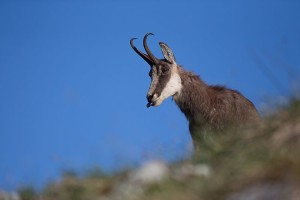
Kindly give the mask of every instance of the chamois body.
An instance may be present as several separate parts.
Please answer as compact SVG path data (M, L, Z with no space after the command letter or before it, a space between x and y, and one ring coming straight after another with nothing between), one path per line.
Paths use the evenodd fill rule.
M191 72L187 72L182 68L178 66L178 69L181 80L182 87L179 93L173 96L174 101L185 115L189 122L189 129L193 139L197 138L197 134L201 134L205 131L219 132L231 126L238 127L249 125L255 123L259 120L259 116L253 103L246 98L237 91L221 86L209 86L196 75Z
M149 74L151 78L151 83L147 95L148 102L147 107L158 106L167 98L172 96L179 108L185 115L189 122L189 128L195 146L197 146L197 138L208 132L221 132L227 128L232 127L242 127L259 121L259 116L255 107L250 100L249 100L237 91L221 86L209 86L196 75L190 72L185 71L181 66L177 65L175 57L169 46L162 42L159 43L165 59L157 59L148 48L146 40L149 35L154 35L151 33L144 35L143 44L147 54L143 53L134 46L133 41L135 38L130 39L130 44L134 51L146 61L151 67Z

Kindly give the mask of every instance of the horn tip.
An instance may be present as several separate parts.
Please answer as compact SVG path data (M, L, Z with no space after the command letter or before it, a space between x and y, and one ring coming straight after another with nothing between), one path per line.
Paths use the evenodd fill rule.
M133 39L134 40L138 38L131 38L130 40L130 44L132 48L135 48L133 43Z
M153 33L149 32L146 34L146 36L151 35L155 35Z

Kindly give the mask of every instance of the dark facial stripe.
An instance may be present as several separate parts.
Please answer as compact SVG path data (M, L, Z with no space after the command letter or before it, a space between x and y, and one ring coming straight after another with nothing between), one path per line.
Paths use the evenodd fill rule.
M160 65L158 66L153 66L153 73L155 73L156 74L152 76L152 80L151 84L155 83L156 82L156 85L151 86L154 87L153 92L153 94L158 94L159 97L161 94L161 93L167 84L170 79L171 75L171 73L162 72L162 68L165 66ZM159 79L158 80L157 83L155 79Z

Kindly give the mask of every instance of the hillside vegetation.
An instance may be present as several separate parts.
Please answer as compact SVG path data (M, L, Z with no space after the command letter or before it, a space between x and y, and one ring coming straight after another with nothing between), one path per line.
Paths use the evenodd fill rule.
M112 176L105 175L99 170L95 170L82 178L71 174L65 174L59 182L50 183L39 193L29 188L23 188L18 191L22 199L65 200L152 200L164 200L168 199L177 200L246 200L300 200L300 102L294 99L287 107L279 110L271 116L264 117L262 126L246 130L229 130L221 135L210 134L203 139L199 152L192 158L168 165L161 161L154 161L147 163L138 169L126 171Z

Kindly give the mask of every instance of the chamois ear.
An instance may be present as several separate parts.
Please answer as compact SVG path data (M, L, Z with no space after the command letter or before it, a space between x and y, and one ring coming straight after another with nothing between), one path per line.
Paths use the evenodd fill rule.
M159 44L161 48L164 58L170 63L172 64L176 64L176 60L174 55L172 51L168 45L162 42L159 42Z

